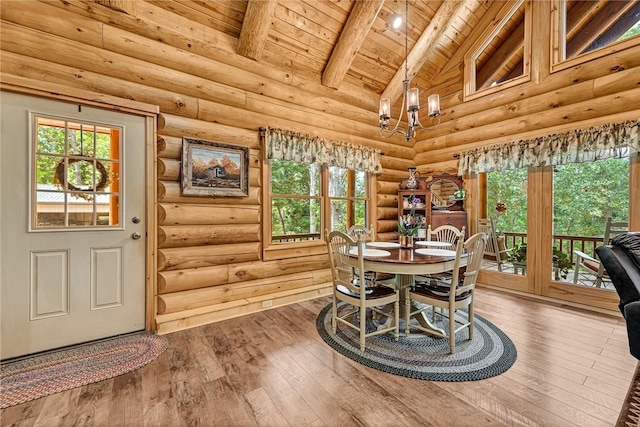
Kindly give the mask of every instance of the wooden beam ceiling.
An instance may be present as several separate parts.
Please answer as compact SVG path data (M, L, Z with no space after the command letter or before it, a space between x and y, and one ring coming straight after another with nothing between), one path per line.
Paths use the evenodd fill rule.
M330 57L322 76L322 84L335 89L339 86L351 65L384 3L384 0L373 0L371 1L359 1L355 3L351 12Z
M249 0L243 22L237 47L237 54L256 60L259 60L266 42L274 13L278 4L278 0Z
M438 44L445 30L457 15L460 9L473 2L470 0L452 0L443 2L436 14L420 37L407 57L395 74L381 96L390 98L392 102L398 99L402 93L405 65L408 61L409 66L408 71L408 78L411 79L418 73Z

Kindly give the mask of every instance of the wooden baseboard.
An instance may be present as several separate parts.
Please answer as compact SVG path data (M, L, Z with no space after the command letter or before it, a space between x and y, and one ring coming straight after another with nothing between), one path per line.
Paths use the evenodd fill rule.
M331 283L329 282L298 289L285 291L277 293L255 297L188 310L156 316L157 331L160 335L233 318L273 308L291 304L331 294L332 290Z

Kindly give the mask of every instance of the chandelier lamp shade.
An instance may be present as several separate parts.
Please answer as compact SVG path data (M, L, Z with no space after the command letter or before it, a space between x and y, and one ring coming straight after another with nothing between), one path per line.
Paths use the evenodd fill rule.
M379 116L380 134L384 139L401 133L405 138L407 142L414 138L417 130L426 128L420 122L418 115L420 109L419 92L419 87L411 88L411 82L408 77L408 0L405 3L405 67L405 74L403 82L403 95L402 104L399 116L395 126L391 127L391 99L388 97L382 97L380 101ZM439 124L440 109L439 94L433 94L428 97L428 115L431 121L430 129ZM407 125L406 129L400 127L405 111L407 115L406 119Z

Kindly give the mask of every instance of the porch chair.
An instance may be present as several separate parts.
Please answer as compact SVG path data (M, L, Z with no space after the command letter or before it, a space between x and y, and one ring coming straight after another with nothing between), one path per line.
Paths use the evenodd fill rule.
M506 257L511 248L500 247L496 230L494 218L479 218L477 229L478 233L485 233L488 237L488 242L484 254L494 257L497 263L498 271L502 272Z
M338 322L359 331L361 352L365 350L365 338L393 331L397 341L399 337L399 292L392 288L381 284L375 286L367 286L366 276L357 276L349 261L350 254L357 254L357 271L364 271L364 257L365 243L363 238L352 237L342 231L331 231L325 230L333 283L332 332L336 333ZM366 315L368 307L378 314L394 319L391 326L369 332L366 329ZM353 309L338 316L338 302L349 304ZM379 308L388 304L393 304L392 312L387 312Z
M606 289L606 284L611 282L608 274L602 263L597 259L581 251L574 249L573 252L576 258L573 280L573 284L578 284L580 274L582 278L581 282L586 280L593 283L596 288L601 288L604 281ZM610 245L613 238L618 235L629 231L629 227L628 222L614 222L611 217L607 217L603 240L603 246Z
M460 239L456 246L456 257L454 262L452 278L448 280L439 280L434 286L433 282L426 284L417 284L408 289L405 301L406 329L408 335L410 327L410 318L432 306L434 311L437 307L448 310L448 330L441 334L435 333L436 335L449 339L450 349L451 354L455 353L455 334L465 328L469 329L469 339L473 338L474 315L473 310L474 289L484 252L487 245L488 237L485 233L477 233L465 241ZM463 323L455 319L455 310L468 306L468 321ZM414 301L426 304L411 312L411 304ZM466 271L460 269L462 257L467 257ZM428 330L417 324L413 324L415 328L434 334L433 330ZM456 329L456 322L460 324Z

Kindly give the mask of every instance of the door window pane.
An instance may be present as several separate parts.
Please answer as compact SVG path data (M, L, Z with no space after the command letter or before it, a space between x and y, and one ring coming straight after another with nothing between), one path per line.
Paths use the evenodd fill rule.
M48 117L39 116L35 118L34 165L34 176L32 182L36 196L32 203L34 228L55 228L113 226L119 225L120 209L119 196L121 192L120 167L121 129Z

